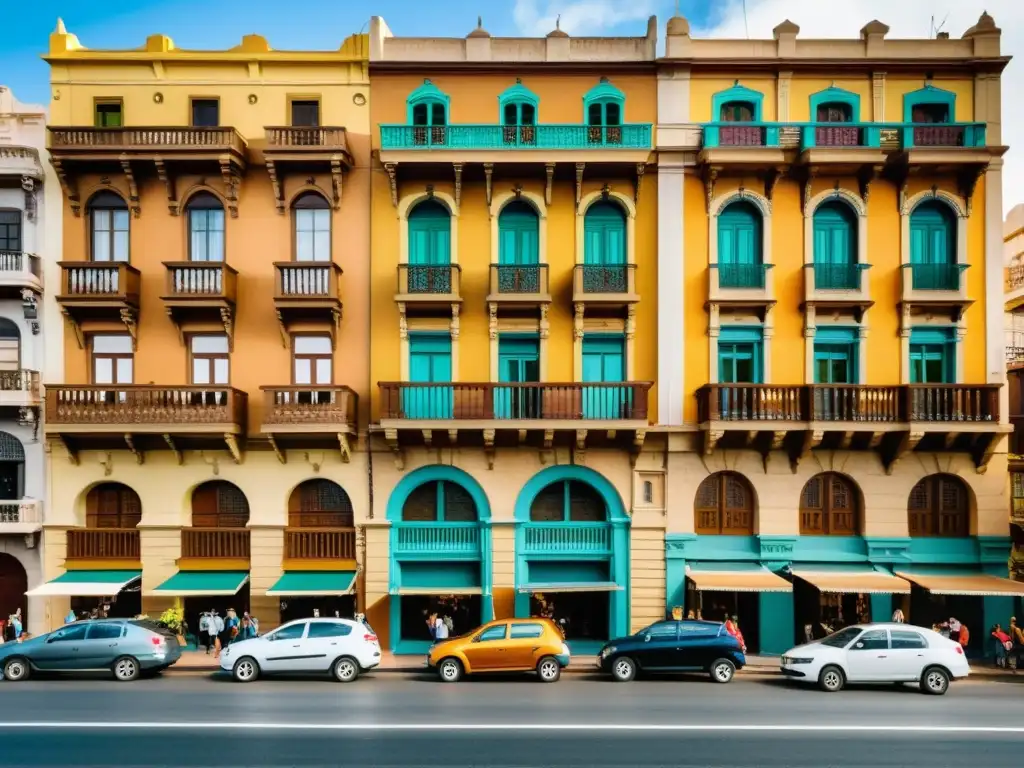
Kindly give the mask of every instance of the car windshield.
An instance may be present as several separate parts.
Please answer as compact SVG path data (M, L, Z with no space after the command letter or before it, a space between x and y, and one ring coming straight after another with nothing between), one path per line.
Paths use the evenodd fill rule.
M820 643L831 647L842 648L846 647L851 641L861 633L862 629L859 627L848 627L832 634L821 640Z

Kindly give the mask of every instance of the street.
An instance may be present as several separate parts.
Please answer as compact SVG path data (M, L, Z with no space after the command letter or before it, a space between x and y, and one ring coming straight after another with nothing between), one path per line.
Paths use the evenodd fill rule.
M852 766L959 766L976 763L984 753L987 763L1016 762L1024 742L1018 704L1024 688L1014 682L970 681L954 685L944 698L924 697L914 686L850 689L834 696L769 677L741 679L725 686L687 677L619 684L581 675L548 686L530 679L474 680L447 686L427 676L377 673L348 686L318 679L266 680L244 686L218 676L169 676L124 685L103 679L35 680L20 684L0 684L0 739L3 765L20 766L290 766L515 766L706 766L719 768Z

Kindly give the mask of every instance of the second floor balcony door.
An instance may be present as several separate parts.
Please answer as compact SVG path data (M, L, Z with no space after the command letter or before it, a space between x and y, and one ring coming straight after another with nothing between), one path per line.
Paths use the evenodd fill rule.
M449 211L437 201L429 200L417 205L410 213L408 222L409 232L409 283L408 288L410 293L433 293L442 294L451 292L451 224Z
M957 290L959 286L959 272L956 262L956 249L955 244L956 226L951 210L942 202L929 200L917 206L911 214L910 223L910 261L913 273L912 282L914 290Z
M499 217L499 292L518 293L539 293L539 228L537 212L528 204L520 201L514 201L505 206Z
M836 201L821 204L814 213L813 223L814 241L814 272L816 289L842 289L849 290L859 288L856 271L856 225L853 212L845 203Z
M589 335L583 339L582 359L583 381L608 385L625 381L625 340L621 335ZM615 419L630 418L632 407L632 390L625 386L584 386L582 393L582 410L584 419Z
M627 250L626 221L624 211L616 204L606 201L593 204L586 212L584 224L584 293L624 293L627 289Z
M324 386L324 391L297 392L300 403L325 404L332 402L334 392L329 389L333 384L333 351L330 336L295 336L293 342L293 380L296 385L307 387Z
M133 384L134 355L131 336L125 335L94 335L91 340L92 358L91 362L93 383L100 386L108 385ZM108 389L103 389L96 392L97 401L111 403L117 400L124 403L127 399L127 392Z
M539 381L539 340L535 337L501 337L499 341L499 377L502 384L510 384ZM541 408L539 387L500 387L496 390L494 403L495 417L505 419L539 418Z
M405 388L402 407L406 418L434 420L453 418L453 391L450 385L452 378L451 338L446 334L409 334L409 383L420 385Z
M718 217L718 255L719 285L723 288L763 288L761 217L755 208L747 202L737 202L729 205Z
M222 335L200 335L191 337L190 344L192 385L197 386L211 385L211 391L196 392L192 397L198 404L213 405L222 405L226 403L227 395L226 389L230 382L229 353L229 343L227 337Z

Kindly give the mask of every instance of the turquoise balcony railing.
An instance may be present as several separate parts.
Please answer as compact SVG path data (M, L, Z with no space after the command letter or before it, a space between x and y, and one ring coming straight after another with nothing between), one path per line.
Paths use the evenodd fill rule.
M712 269L717 269L719 277L718 284L720 288L737 289L761 289L765 287L767 270L773 266L772 264L749 264L719 263L710 265Z
M963 272L970 266L966 264L950 264L912 263L903 265L903 268L911 270L912 290L933 291L959 291L961 287L961 279Z
M605 555L612 553L612 533L610 524L603 523L560 522L558 523L529 523L524 530L524 554L570 554Z
M906 149L916 147L984 147L986 143L986 125L982 123L947 123L931 124L909 123L845 123L713 122L704 124L703 143L704 148L739 147L791 148L803 150L818 147L861 147L887 149Z
M629 124L617 126L591 126L580 124L544 124L533 126L516 126L460 124L440 126L387 125L381 124L381 146L383 150L459 149L474 150L531 149L554 150L619 149L649 149L652 144L652 124Z
M815 263L812 265L814 276L814 287L818 290L861 290L863 274L871 265L858 263L848 264L826 263Z
M444 555L479 556L481 549L481 535L479 523L401 522L394 524L394 555Z

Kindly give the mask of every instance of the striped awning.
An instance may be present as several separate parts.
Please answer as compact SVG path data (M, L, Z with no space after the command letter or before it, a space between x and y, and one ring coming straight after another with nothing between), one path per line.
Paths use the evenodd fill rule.
M896 575L919 586L936 595L989 596L1024 596L1024 583L987 574L975 573L954 574L941 573L897 572Z
M911 586L909 582L892 574L884 573L868 568L861 569L818 571L811 569L793 569L793 575L807 582L823 593L869 594L910 594Z
M762 566L750 569L720 570L689 569L686 574L698 591L747 592L792 592L792 584L777 574Z

